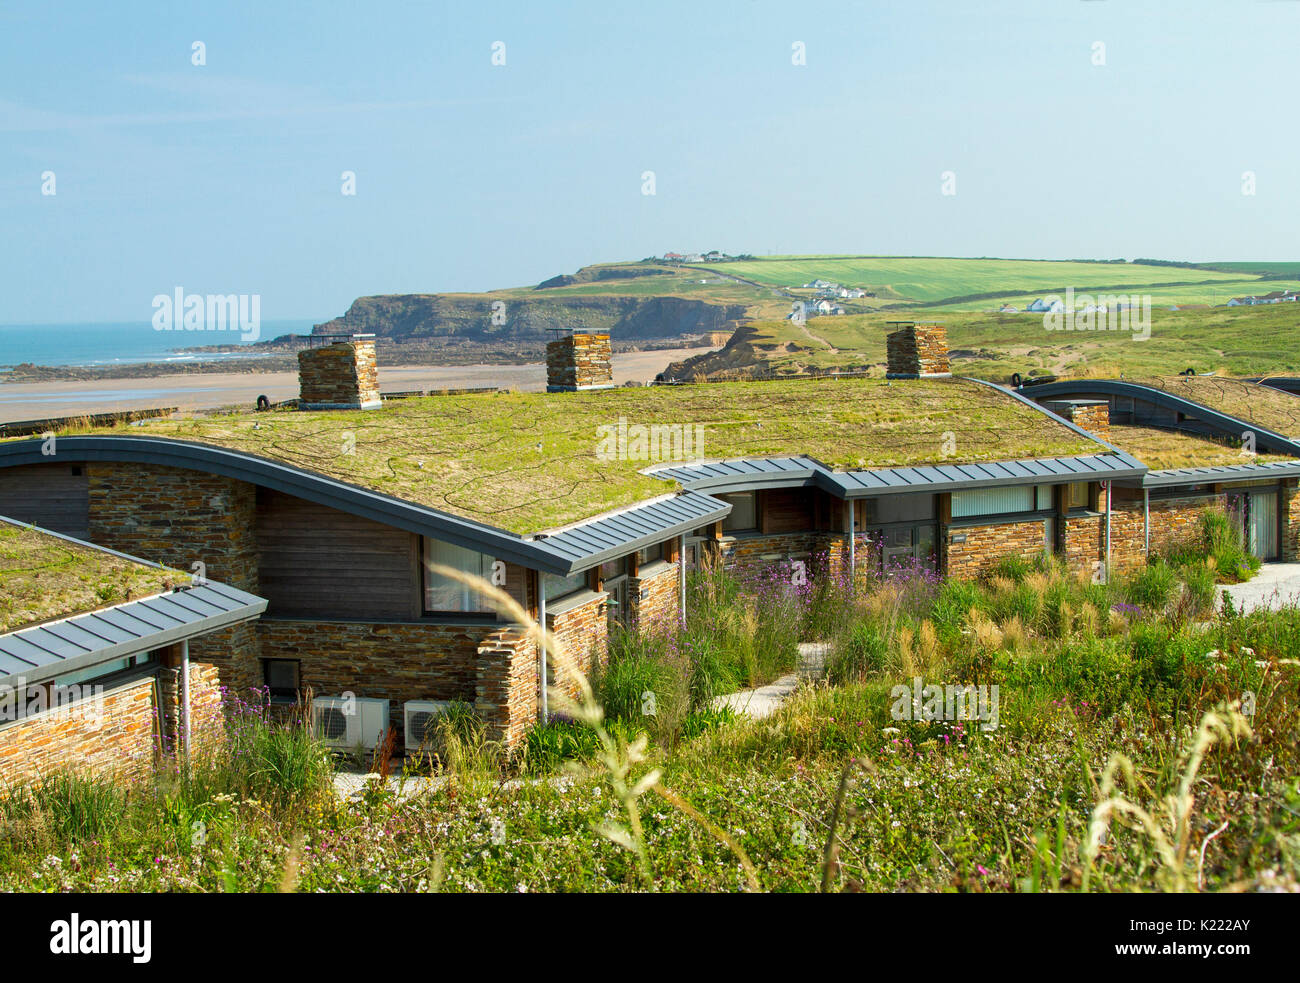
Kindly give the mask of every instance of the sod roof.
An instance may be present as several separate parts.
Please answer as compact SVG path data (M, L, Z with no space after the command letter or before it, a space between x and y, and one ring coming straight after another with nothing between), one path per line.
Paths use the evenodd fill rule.
M1213 466L1233 466L1280 461L1295 460L1287 455L1258 453L1251 455L1243 454L1241 445L1185 432L1152 427L1111 424L1109 442L1137 458L1153 470Z
M142 421L127 428L75 427L62 432L176 438L252 454L520 534L550 530L677 489L677 484L640 473L644 468L674 460L807 455L840 470L1090 454L1104 449L999 389L961 380L808 379L660 387L634 387L575 393L514 393L434 396L389 402L379 410L312 412L290 410ZM604 459L601 439L623 421L628 427L699 426L699 441L690 454L633 457L638 446L629 439L626 458Z
M1128 377L1125 381L1146 385L1192 401L1293 439L1300 438L1300 397L1271 387L1236 379L1213 376L1174 376L1170 377Z
M152 566L55 536L29 526L0 522L0 634L41 622L87 612L156 594L186 580L185 574Z

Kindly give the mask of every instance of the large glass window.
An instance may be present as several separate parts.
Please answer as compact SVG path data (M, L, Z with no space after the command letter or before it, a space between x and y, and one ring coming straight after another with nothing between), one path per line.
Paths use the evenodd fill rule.
M542 575L545 589L545 595L548 602L588 589L588 572L584 571L566 576L546 573Z
M447 567L491 581L492 558L476 551L426 538L423 547L424 575L424 610L429 613L482 613L492 611L486 597L459 581L432 571L434 565Z
M1091 486L1089 482L1073 482L1068 485L1068 501L1070 509L1088 509L1092 507L1091 494Z
M722 495L718 497L732 504L732 511L723 521L723 530L729 532L752 531L758 528L758 522L756 500L756 492L747 492Z
M936 518L935 496L931 494L898 494L863 500L861 506L861 520L858 528L899 522L913 522Z

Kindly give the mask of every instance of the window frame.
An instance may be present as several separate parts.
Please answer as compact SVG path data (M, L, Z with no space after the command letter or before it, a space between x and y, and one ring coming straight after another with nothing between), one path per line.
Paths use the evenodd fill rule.
M496 612L483 600L479 601L486 606L482 609L436 609L428 607L429 574L427 556L428 543L442 543L449 546L456 546L427 536L420 536L418 561L419 571L419 605L422 617L445 620L468 620L472 622L489 622L497 620ZM495 558L488 554L478 551L468 550L476 553L490 564L495 562ZM490 572L485 576L480 568L478 575L489 580Z

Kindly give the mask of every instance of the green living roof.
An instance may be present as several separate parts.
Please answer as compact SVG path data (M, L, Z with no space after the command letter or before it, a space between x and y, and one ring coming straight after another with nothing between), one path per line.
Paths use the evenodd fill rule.
M183 573L153 566L50 534L37 528L0 521L0 634L42 622L86 612L159 593L187 579Z
M807 379L659 387L631 387L574 393L516 393L435 396L389 402L379 410L318 412L278 411L142 421L129 427L129 435L175 438L253 454L520 534L554 529L675 490L675 483L640 474L641 469L672 461L806 455L841 470L1092 454L1102 450L1098 445L1002 391L964 380ZM690 453L604 459L601 439L621 423L632 427L681 426L700 438ZM64 433L114 433L111 427L71 428ZM628 450L636 453L635 430L629 430Z
M1175 376L1171 377L1131 377L1124 380L1152 387L1202 404L1213 409L1293 439L1300 439L1300 397L1268 386L1233 378L1214 376Z

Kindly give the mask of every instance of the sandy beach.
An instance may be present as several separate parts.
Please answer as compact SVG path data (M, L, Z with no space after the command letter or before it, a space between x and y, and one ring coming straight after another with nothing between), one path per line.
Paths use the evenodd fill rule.
M168 407L186 410L205 409L237 404L253 408L259 395L266 395L272 402L298 397L298 380L295 372L157 376L152 378L34 383L0 384L0 422L14 422L95 413ZM395 392L422 389L497 387L537 391L545 388L545 367L542 362L522 365L411 366L379 367L381 390ZM670 363L714 349L696 348L613 354L614 382L649 382Z

